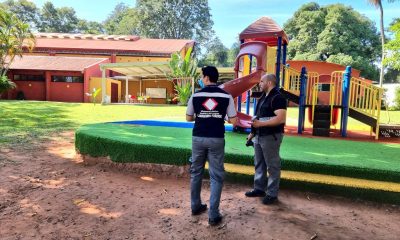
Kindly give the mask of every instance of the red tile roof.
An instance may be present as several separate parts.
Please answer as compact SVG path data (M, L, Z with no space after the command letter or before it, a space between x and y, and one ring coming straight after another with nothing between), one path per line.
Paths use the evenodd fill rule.
M38 70L61 71L82 71L86 68L91 66L97 64L104 62L109 59L105 58L99 58L77 57L72 57L50 56L32 56L24 55L22 58L18 57L15 58L10 67L10 69L31 70Z
M262 17L250 25L240 33L240 37L239 35L240 40L247 40L245 39L258 40L263 41L268 43L268 45L276 45L277 39L278 37L282 37L284 42L288 43L288 39L286 35L286 34L274 20L268 17Z
M169 55L174 52L181 51L183 48L194 45L194 40L176 39L143 39L136 36L101 35L66 34L41 34L36 34L36 45L34 51L47 50L63 50L78 51L101 52L117 52L145 54L152 54Z

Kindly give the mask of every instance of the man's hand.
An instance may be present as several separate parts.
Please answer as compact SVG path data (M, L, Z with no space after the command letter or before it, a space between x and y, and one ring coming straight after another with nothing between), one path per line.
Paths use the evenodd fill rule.
M186 115L186 121L191 122L195 120L195 116L193 115L194 116L188 115Z
M265 122L260 121L256 119L256 120L253 121L252 126L252 127L256 128L263 127L265 123Z
M234 126L236 126L238 118L236 117L232 117L234 118L228 118L228 122L232 124Z
M246 139L247 140L249 140L253 138L254 136L254 134L253 133L249 133L249 134Z

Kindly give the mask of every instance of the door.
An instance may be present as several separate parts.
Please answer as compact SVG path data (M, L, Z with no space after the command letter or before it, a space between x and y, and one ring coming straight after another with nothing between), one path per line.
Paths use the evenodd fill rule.
M118 84L114 83L111 83L111 103L117 103L118 101Z

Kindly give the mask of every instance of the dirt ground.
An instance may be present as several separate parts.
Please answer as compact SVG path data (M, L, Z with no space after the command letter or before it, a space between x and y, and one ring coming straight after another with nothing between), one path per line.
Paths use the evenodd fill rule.
M216 227L208 227L207 214L191 216L189 200L189 179L164 176L144 172L138 173L129 173L98 166L85 166L79 156L75 154L73 132L66 132L48 142L0 150L0 239L174 239L400 239L400 206L385 205L330 196L285 190L280 191L280 202L275 206L263 206L260 199L249 199L244 196L244 192L252 187L241 184L226 183L223 190L221 205L221 211L224 216L222 224ZM204 181L202 196L208 204L209 190L209 181Z

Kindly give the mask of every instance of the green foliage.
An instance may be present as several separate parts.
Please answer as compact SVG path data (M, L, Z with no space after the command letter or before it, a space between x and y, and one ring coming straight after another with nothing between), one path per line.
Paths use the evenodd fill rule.
M29 28L29 25L21 21L17 16L6 10L7 11L0 11L0 76L2 77L6 76L6 74L10 65L13 61L16 56L22 56L23 50L23 46L30 50L34 47L34 37ZM3 80L7 78L2 78L2 82L7 85L7 81Z
M193 48L192 47L187 50L187 51L184 57L181 56L178 52L174 53L171 55L171 59L169 62L169 66L171 70L171 73L166 75L169 80L171 80L179 78L184 78L191 77L195 79L199 78L199 74L197 71L197 65L196 61L192 56L192 52Z
M396 19L395 19L389 29L393 33L394 37L386 44L385 45L386 50L388 51L387 56L384 61L384 64L392 68L400 71L400 18Z
M6 77L8 76L0 76L0 95L4 92L9 91L7 90L14 89L16 87L15 83L11 81Z
M166 78L173 82L175 86L175 90L177 91L177 96L181 105L186 105L189 98L191 94L191 80L194 79L194 80L199 78L199 74L197 71L197 65L196 61L192 56L192 49L194 48L189 48L183 58L179 53L173 53L169 62L169 66L172 73L166 73ZM181 83L177 83L174 81L182 81ZM179 80L183 78L185 80ZM187 81L188 78L190 81Z
M81 19L78 22L77 26L77 30L79 33L90 34L102 34L104 33L104 29L102 24L94 21L88 21Z
M18 0L16 1L12 0L8 0L0 4L1 4L0 7L2 7L7 10L15 14L21 21L29 24L31 28L35 29L39 24L39 11L35 4L33 2L26 0Z
M400 70L397 70L390 67L388 67L385 76L385 83L400 83Z
M43 6L41 10L41 19L39 27L38 26L39 31L44 32L70 33L75 32L79 21L73 8L67 7L56 8L51 2L46 2Z
M137 12L135 8L129 8L125 3L120 3L116 5L116 6L109 16L105 21L104 24L107 34L112 34L127 35L138 34L138 21Z
M205 66L207 65L219 67L225 67L229 66L228 62L229 54L229 49L225 47L221 41L218 37L214 37L212 40L205 45L206 52L203 57L199 60L199 66Z
M290 39L290 43L288 47L288 59L303 60L324 61L342 64L349 64L361 71L362 76L371 79L378 79L378 71L374 63L380 57L381 46L378 33L374 23L366 17L357 12L350 7L339 4L329 5L321 7L316 3L309 3L303 5L300 9L296 11L293 17L284 24L284 28Z
M395 90L395 94L394 103L395 103L394 110L400 110L400 87L397 87Z
M190 83L186 83L181 86L179 84L175 84L174 88L177 93L177 96L180 104L183 105L187 105L187 104L192 92L191 84Z
M140 32L141 36L152 38L171 39L193 39L202 45L213 33L212 28L213 22L211 18L210 9L208 5L208 0L193 0L189 1L185 0L136 0L136 6Z

